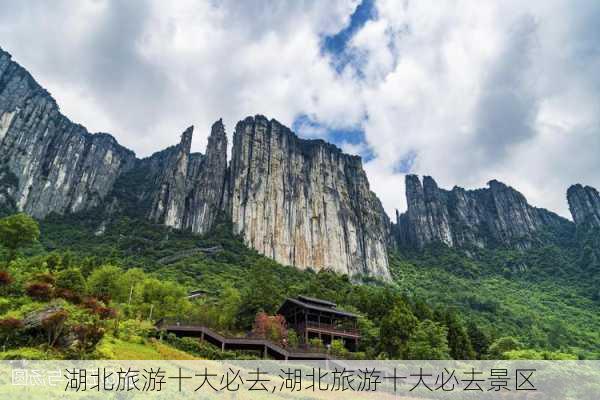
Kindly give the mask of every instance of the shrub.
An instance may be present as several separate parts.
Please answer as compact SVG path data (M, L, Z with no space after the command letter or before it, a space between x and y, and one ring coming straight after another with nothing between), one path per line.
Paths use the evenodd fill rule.
M9 317L0 320L0 338L4 345L9 344L10 339L16 337L19 330L23 328L23 322L19 319Z
M43 283L51 285L55 285L56 281L55 276L49 273L39 273L34 276L34 277L33 281L39 283Z
M130 319L120 322L119 327L118 333L120 338L127 341L131 341L142 342L146 339L150 337L155 331L154 326L149 322Z
M290 328L287 332L287 342L288 346L292 348L296 348L298 347L300 343L300 339L296 331Z
M68 289L76 293L83 294L86 292L86 282L81 272L78 268L71 268L60 271L57 275L56 280L56 287L64 289Z
M0 271L0 286L7 286L12 284L13 283L13 279L9 272L7 271Z
M115 318L117 316L117 312L115 309L108 307L101 306L94 309L93 312L99 316L103 320Z
M77 348L81 354L88 352L93 351L98 342L103 338L105 331L103 328L95 324L78 324L72 328L72 332L74 333L77 340Z
M489 348L489 354L491 359L505 359L505 353L515 350L520 350L523 346L516 338L512 337L502 337L494 342Z
M311 340L310 338L308 344L310 348L313 348L319 350L323 350L325 346L324 345L321 339L317 338L312 338Z
M54 297L59 298L61 298L70 302L74 304L80 304L82 300L80 294L76 293L69 289L57 288L59 289L55 289L54 293Z
M347 356L349 352L344 345L343 341L341 340L333 340L330 347L331 353L337 356L343 357Z
M165 337L166 341L175 348L200 357L213 360L221 360L242 359L238 353L229 351L222 352L219 348L206 342L200 341L201 340L186 337L180 338L170 334Z
M256 316L253 329L253 335L261 338L265 338L272 341L280 343L287 339L287 331L285 318L280 315L270 316L263 312L259 312Z
M47 283L42 283L36 282L34 283L30 283L26 288L26 293L32 298L36 300L45 301L50 300L53 296L53 289L51 285Z
M91 309L89 310L94 310L102 306L100 302L97 298L88 296L84 297L82 301L82 305L86 308Z

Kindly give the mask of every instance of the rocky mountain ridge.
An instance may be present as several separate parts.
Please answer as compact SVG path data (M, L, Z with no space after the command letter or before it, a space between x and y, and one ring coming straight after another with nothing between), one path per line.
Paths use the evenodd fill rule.
M62 115L54 99L19 65L0 49L0 203L6 208L24 211L41 219L52 213L72 213L101 206L108 214L118 212L146 218L157 223L202 234L209 232L220 214L229 219L235 233L240 235L247 245L281 263L303 268L330 269L351 275L361 274L388 279L388 246L420 248L436 241L455 248L507 246L524 249L543 242L546 231L567 231L576 226L600 227L600 197L595 189L577 184L568 189L568 199L574 223L546 210L530 206L522 193L493 179L485 189L467 190L457 187L450 190L440 189L431 177L406 176L407 212L396 215L396 223L391 223L376 195L371 191L360 157L344 154L338 147L320 140L304 140L275 120L259 115L242 120L235 126L231 159L228 164L226 131L221 119L213 124L205 154L191 153L193 126L184 131L178 144L139 160L133 152L119 145L113 137L105 133L92 134Z
M2 200L36 217L44 217L50 212L76 212L88 207L98 205L111 189L118 176L132 167L135 161L135 153L119 145L113 137L107 134L91 134L82 126L74 123L60 113L58 106L48 92L41 87L25 69L11 60L11 56L0 49L0 160L2 171Z
M397 212L396 223L392 225L393 242L400 247L411 247L422 248L428 244L436 242L457 248L470 248L511 247L524 249L543 242L545 234L555 232L565 232L573 229L574 223L547 210L531 206L520 192L496 180L489 181L487 188L472 190L455 187L451 190L440 189L434 179L428 176L423 177L422 182L417 175L406 175L407 212L401 214ZM598 224L600 212L598 192L593 188L574 185L568 192L568 199L575 223L579 225L584 223Z
M240 234L248 245L280 262L301 268L330 269L351 275L362 274L388 279L387 247L389 222L378 199L371 191L360 158L344 154L336 147L321 141L304 141L278 122L261 116L250 117L240 122L235 132L231 168L227 162L227 137L221 119L213 125L205 154L190 153L193 126L182 134L180 143L143 159L136 158L134 153L122 147L109 134L90 134L82 126L74 124L61 114L55 101L9 54L0 50L0 198L5 205L42 219L51 213L65 214L93 208L102 204L111 212L124 212L144 217L161 224L202 234L210 231L219 213L229 216L236 233Z
M588 186L584 186L580 184L570 186L567 192L567 198L569 203L569 207L575 223L578 227L591 228L600 228L600 194L595 188Z

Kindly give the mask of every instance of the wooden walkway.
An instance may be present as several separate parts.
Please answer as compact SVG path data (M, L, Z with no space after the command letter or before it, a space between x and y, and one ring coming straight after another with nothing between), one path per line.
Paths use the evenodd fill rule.
M156 327L159 330L174 334L179 337L195 337L208 342L218 347L223 351L230 350L252 350L262 352L264 358L270 357L282 360L329 360L334 359L329 354L301 349L287 349L269 340L254 338L248 338L226 337L215 331L204 326L180 324L159 321Z

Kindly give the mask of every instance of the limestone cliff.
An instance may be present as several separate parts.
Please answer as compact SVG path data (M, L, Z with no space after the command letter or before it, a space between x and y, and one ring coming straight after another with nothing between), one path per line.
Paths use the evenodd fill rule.
M126 213L146 217L153 221L179 229L189 229L196 233L206 233L211 229L218 214L222 210L227 169L227 140L222 122L218 120L213 126L205 155L198 153L190 153L193 131L193 127L189 127L181 136L181 140L179 144L158 152L147 158L136 161L134 167L120 176L116 183L113 193L114 197Z
M305 268L330 268L342 273L375 275L388 278L387 244L389 237L389 222L377 197L371 192L360 158L343 154L339 149L322 141L301 141L288 129L263 117L249 118L239 123L236 129L231 166L227 166L227 139L222 120L213 125L205 155L190 152L193 130L192 126L182 134L180 143L143 159L137 159L134 153L121 146L109 134L91 134L61 114L55 101L31 76L26 70L11 60L11 56L0 49L0 200L2 204L42 218L53 212L61 214L99 207L98 212L121 213L144 218L179 229L189 229L197 233L206 233L211 229L219 213L230 214L236 232L241 233L248 244L262 253L283 263Z
M592 187L577 184L570 187L567 192L567 197L571 213L575 224L579 227L585 227L600 228L600 195L596 189Z
M422 183L416 175L406 175L406 193L408 208L406 213L397 215L397 222L393 229L396 240L402 246L415 246L421 248L429 243L440 242L452 247L471 247L513 246L519 248L526 248L539 241L539 233L547 229L552 229L571 224L567 220L547 210L531 207L523 195L511 187L495 180L490 181L485 189L471 190L455 187L450 191L439 188L431 177L424 177Z
M14 207L41 218L52 212L74 212L97 205L111 189L116 178L134 164L135 154L119 145L113 137L107 134L91 134L83 127L73 123L59 112L59 107L49 93L39 86L26 70L11 60L11 56L0 49L0 168L7 179L1 181L11 183L3 187L1 200L12 202Z
M302 268L328 268L351 275L366 274L385 278L389 277L387 256L388 222L380 202L371 191L359 157L344 154L337 148L320 140L302 140L287 128L276 121L257 116L247 118L236 125L234 136L232 160L230 168L228 209L236 232L242 235L246 243L261 253L282 263Z

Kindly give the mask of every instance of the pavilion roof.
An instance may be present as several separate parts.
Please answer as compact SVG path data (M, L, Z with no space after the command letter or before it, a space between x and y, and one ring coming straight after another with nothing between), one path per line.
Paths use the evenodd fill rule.
M292 298L287 298L284 302L279 309L281 311L285 307L287 303L290 303L300 307L316 311L319 311L336 315L352 318L357 318L358 315L348 312L336 309L335 307L335 303L327 302L330 304L334 304L334 306L323 306L316 304L316 302L303 301L300 295L298 299Z

